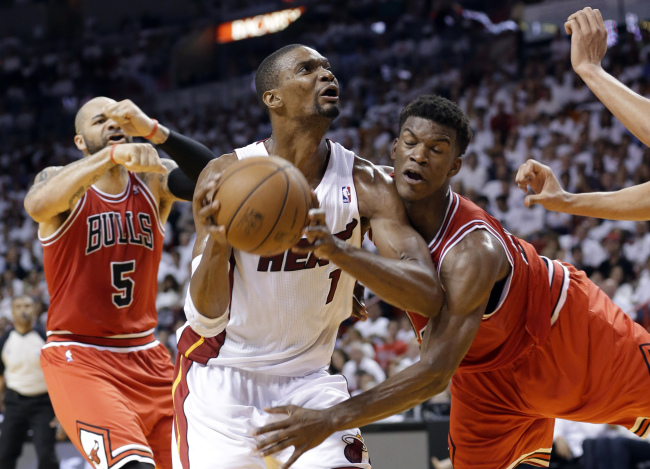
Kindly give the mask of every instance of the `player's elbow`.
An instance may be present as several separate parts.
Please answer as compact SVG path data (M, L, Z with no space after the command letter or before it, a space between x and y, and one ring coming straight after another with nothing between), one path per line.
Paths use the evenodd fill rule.
M51 211L49 206L44 199L28 195L24 201L24 207L27 213L38 223L44 222L51 218L50 211Z
M437 360L423 356L421 359L422 366L426 367L426 373L429 382L428 385L431 392L431 396L436 395L444 391L448 386L456 370L456 368L447 367L440 364L440 360Z

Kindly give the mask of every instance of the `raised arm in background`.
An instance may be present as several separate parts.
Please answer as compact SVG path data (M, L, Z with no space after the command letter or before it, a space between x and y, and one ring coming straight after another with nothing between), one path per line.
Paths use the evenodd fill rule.
M567 213L574 215L616 220L628 220L637 221L650 220L650 182L612 192L597 192L576 194L565 191L561 186L551 168L534 160L529 160L521 165L516 176L516 183L522 191L527 192L529 186L536 194L525 196L525 206L539 204L548 210Z
M636 93L605 71L602 67L601 62L607 50L607 33L600 10L587 7L570 16L565 24L566 33L571 35L571 61L575 71L599 99L626 128L645 144L650 146L650 100Z

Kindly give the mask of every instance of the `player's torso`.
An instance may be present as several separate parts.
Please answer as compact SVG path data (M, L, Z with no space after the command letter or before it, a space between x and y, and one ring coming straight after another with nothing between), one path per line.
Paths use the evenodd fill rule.
M156 277L161 255L164 232L159 217L157 202L143 182L130 172L128 181L123 193L116 195L105 194L92 187L85 193L62 226L52 235L42 239L45 274L51 297L47 324L48 334L70 333L85 336L102 337L143 333L154 328L157 321L155 302L157 291Z
M459 369L469 371L483 371L498 368L513 361L535 343L545 338L561 307L560 298L568 286L568 274L558 262L542 259L530 245L507 232L496 220L470 201L450 191L451 196L445 219L439 231L429 245L432 259L439 271L449 252L471 232L478 229L486 230L502 245L511 267L509 275L500 283L501 290L494 293L490 303L490 310L485 312L481 326ZM409 313L419 339L428 321L420 316ZM550 262L551 276L547 266Z
M231 300L224 344L214 362L285 375L299 375L328 365L338 327L351 313L354 279L328 261L320 260L314 254L303 255L288 251L274 257L266 258L234 250L231 268ZM335 143L329 142L330 148L328 165L322 180L315 190L321 207L325 210L328 229L341 239L356 246L361 244L361 230L356 193L352 173L354 154ZM239 158L268 155L263 141L235 151Z

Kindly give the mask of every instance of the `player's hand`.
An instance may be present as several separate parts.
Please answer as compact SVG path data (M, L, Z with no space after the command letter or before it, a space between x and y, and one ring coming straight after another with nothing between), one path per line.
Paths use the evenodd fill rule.
M154 121L150 118L137 106L129 99L107 105L103 108L103 113L106 117L115 121L126 134L135 137L143 137L151 134L155 125Z
M219 226L216 222L220 208L220 201L215 197L217 190L220 174L216 174L198 183L194 193L193 202L193 213L197 231L207 233L217 245L223 248L228 248L225 232L225 226Z
M365 304L364 299L364 295L365 287L357 281L354 286L353 301L353 307L352 316L357 318L362 321L366 321L369 316Z
M563 437L559 436L554 442L554 448L558 456L567 461L573 459L573 454L567 442Z
M300 243L292 248L292 251L299 254L307 254L313 252L319 259L328 260L331 256L340 251L342 247L345 243L334 236L330 231L326 223L326 215L324 209L320 208L318 200L313 190L311 192L312 201L311 208L308 215L308 226L303 230L309 244Z
M565 204L567 194L562 188L551 168L534 160L529 160L520 166L516 176L516 182L521 191L528 192L528 185L536 194L526 196L524 202L527 207L536 204L540 204L548 210L557 211L562 211Z
M571 60L573 68L579 75L586 71L589 67L601 67L601 62L607 51L607 34L603 19L599 10L588 7L580 10L570 16L565 24L565 29L567 34L571 34Z
M297 406L290 405L267 409L266 411L273 414L288 414L288 418L259 428L253 432L254 437L268 433L268 436L257 443L256 448L262 457L265 457L283 450L290 446L294 446L294 452L286 463L282 465L280 469L287 469L304 453L322 443L334 431L328 417L328 412L302 408Z
M163 164L155 148L151 145L147 143L143 144L135 143L126 143L116 145L113 151L113 160L127 169L132 172L150 172L166 174L167 170Z

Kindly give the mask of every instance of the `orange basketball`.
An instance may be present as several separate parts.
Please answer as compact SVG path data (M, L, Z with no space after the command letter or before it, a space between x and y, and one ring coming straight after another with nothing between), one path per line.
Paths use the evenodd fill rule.
M282 158L272 156L268 157L252 157L241 160L229 167L222 175L215 195L222 204L217 219L217 224L225 226L227 241L236 249L267 257L279 254L294 246L301 238L303 229L307 223L307 217L311 203L310 188L303 174L294 166Z

